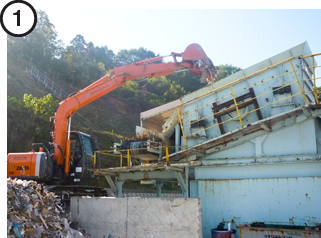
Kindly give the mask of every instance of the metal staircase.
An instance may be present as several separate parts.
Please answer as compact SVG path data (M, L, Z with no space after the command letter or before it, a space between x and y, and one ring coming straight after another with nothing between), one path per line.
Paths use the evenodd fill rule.
M69 94L56 84L44 74L40 72L37 68L31 65L30 66L26 68L26 71L35 79L42 84L55 95L61 98L61 99L65 99L69 97L68 96Z

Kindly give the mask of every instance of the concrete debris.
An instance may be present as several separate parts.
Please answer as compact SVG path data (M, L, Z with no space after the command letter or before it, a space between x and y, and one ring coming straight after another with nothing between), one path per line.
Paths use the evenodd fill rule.
M8 178L7 181L7 238L18 238L16 237L27 238L49 237L56 238L91 238L91 236L86 234L83 228L79 227L77 223L71 219L71 215L64 212L60 205L60 199L53 193L48 191L43 185L33 181L20 180Z

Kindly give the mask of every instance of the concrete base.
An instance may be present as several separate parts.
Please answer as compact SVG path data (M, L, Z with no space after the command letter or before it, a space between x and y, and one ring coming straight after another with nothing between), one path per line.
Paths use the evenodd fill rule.
M73 219L79 221L88 234L96 238L135 238L144 237L148 238L169 237L189 237L193 238L198 237L202 237L201 208L201 200L197 198L188 199L180 198L171 199L153 198L99 198L71 197L71 214Z

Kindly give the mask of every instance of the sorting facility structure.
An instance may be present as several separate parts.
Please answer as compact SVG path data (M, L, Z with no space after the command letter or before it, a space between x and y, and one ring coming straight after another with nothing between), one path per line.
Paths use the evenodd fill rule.
M167 182L177 180L185 198L200 198L202 202L202 233L205 238L211 237L211 230L221 222L230 222L239 235L238 226L255 222L304 226L313 229L321 225L321 107L316 86L316 74L317 64L315 58L321 54L312 54L307 42L305 42L187 95L178 100L141 114L141 125L136 128L137 137L142 140L135 150L124 152L121 143L115 144L115 152L122 158L134 158L145 162L140 165L95 170L96 175L105 176L110 186L118 196L122 198L122 184L127 181L155 181L158 197L160 197L162 185ZM146 160L155 162L145 166Z

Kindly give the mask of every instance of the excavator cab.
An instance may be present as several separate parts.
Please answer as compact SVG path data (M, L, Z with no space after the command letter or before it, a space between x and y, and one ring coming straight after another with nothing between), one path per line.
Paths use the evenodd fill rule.
M97 140L93 137L87 134L81 132L75 131L71 131L70 136L70 170L68 178L70 182L79 182L83 180L86 180L94 178L94 171L95 165L94 152L98 150ZM99 156L97 153L96 158L96 163L99 164Z

